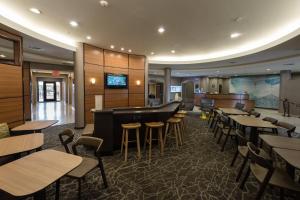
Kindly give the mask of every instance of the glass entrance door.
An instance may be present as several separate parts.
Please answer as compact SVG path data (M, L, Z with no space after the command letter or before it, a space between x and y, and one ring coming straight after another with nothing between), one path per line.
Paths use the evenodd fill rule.
M56 101L56 82L46 82L45 80L44 85L44 101Z

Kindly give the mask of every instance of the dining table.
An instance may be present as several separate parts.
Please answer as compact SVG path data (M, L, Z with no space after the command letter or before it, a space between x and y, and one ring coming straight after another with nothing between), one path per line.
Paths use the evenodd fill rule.
M33 195L35 199L45 199L46 195L44 189L54 182L56 183L56 192L55 196L57 200L59 196L59 181L61 177L62 177L75 168L80 165L82 161L82 157L75 155L67 153L49 149L36 152L9 163L0 166L0 189L5 192L15 197L27 197Z
M13 136L0 139L0 157L5 156L17 154L30 151L32 150L39 149L43 146L44 142L44 134L42 133L33 133L31 134L21 135L17 136Z
M277 126L271 123L272 122L265 121L259 118L251 117L253 116L237 115L229 115L230 119L231 119L236 123L242 126L243 127L249 127L251 131L250 134L250 142L251 142L256 145L257 145L258 141L258 136L259 134L257 130L259 128L268 128L273 130L274 128L276 131L277 127Z
M263 143L265 143L269 146L273 148L277 148L295 150L300 151L300 139L298 138L285 137L276 135L262 134L263 135L259 135L259 136Z
M42 132L42 130L47 128L57 123L59 121L57 120L36 120L32 121L28 121L21 125L13 128L10 130L13 132L34 132L32 133Z
M221 107L217 109L219 110L226 115L249 115L249 113L238 109L236 108L224 108Z

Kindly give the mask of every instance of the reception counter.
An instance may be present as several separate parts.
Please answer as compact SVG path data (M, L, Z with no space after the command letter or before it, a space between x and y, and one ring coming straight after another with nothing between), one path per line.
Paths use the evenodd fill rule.
M141 107L127 108L123 108L104 110L99 110L91 109L94 114L94 135L92 136L98 137L103 139L104 141L101 148L102 155L108 154L112 154L114 150L119 148L121 143L122 131L121 124L126 123L140 122L142 126L140 133L141 144L143 144L144 136L144 122L158 121L167 122L165 121L180 109L181 102L172 102L167 104L156 107ZM131 136L136 134L130 134Z
M214 106L217 107L234 107L236 103L241 103L245 104L245 109L251 109L255 107L255 101L249 99L249 94L212 94L200 93L196 93L194 97L194 104L196 105L200 105L201 101L201 99L210 99L214 101Z

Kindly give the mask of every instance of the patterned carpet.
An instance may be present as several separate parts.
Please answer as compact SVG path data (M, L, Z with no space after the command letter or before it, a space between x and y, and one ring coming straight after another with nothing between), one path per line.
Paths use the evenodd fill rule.
M88 175L82 184L82 199L126 199L130 200L137 199L173 199L237 199L241 200L245 199L253 199L258 188L257 181L252 177L248 180L243 191L239 189L238 184L235 179L240 162L239 158L233 168L229 166L233 156L234 148L233 142L229 142L224 152L220 152L220 147L207 128L206 123L202 121L198 118L189 116L186 120L187 128L183 146L178 149L175 146L175 141L170 140L166 146L164 155L160 157L158 146L155 145L152 150L153 154L151 163L147 161L145 152L143 158L138 161L135 157L135 148L130 149L129 154L128 163L124 162L118 150L113 156L103 157L103 160L109 184L109 188L105 189L98 168ZM60 199L77 199L77 182L69 178L63 178L61 182ZM65 125L63 126L54 126L44 131L46 138L45 148L53 147L59 145L58 133L65 128L74 126L72 125ZM268 188L263 199L279 199L278 190ZM55 190L53 185L47 188L47 199L54 199ZM80 130L76 130L76 135L80 135Z

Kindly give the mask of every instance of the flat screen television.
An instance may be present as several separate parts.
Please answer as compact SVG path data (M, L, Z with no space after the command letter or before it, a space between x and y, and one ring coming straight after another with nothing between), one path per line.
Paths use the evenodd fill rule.
M112 89L127 89L128 87L128 76L125 74L119 74L105 73L105 88Z

